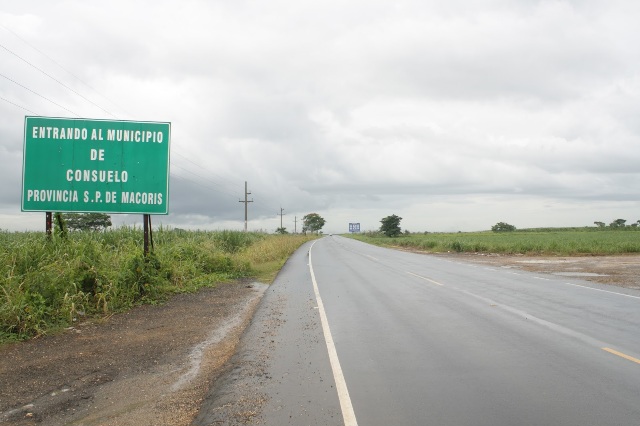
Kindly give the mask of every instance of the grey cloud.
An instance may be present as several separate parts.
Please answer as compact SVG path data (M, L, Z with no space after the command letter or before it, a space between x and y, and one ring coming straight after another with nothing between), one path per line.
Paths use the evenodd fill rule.
M435 1L268 2L179 2L169 1L100 4L88 2L13 2L0 15L0 21L74 72L99 93L93 91L8 33L6 43L18 53L121 118L173 122L172 160L171 215L157 219L196 227L242 221L242 183L247 180L256 202L249 207L256 227L271 227L281 206L293 217L299 212L319 211L342 218L369 214L364 220L377 225L382 212L402 206L408 214L423 217L423 203L441 200L442 229L446 218L473 228L473 221L456 216L462 210L476 209L485 222L512 200L527 200L527 209L515 209L525 222L548 206L562 205L586 217L589 207L608 202L620 209L633 209L638 176L640 126L637 119L640 94L638 78L636 2L620 0L610 2L580 1ZM18 211L20 174L24 111L0 100L1 211ZM10 55L0 52L5 73L82 116L110 118L106 114ZM68 113L9 82L0 80L1 95L40 114L59 116Z

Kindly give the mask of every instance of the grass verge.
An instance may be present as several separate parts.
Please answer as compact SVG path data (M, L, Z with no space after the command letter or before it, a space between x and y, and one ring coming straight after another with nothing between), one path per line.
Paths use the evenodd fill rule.
M0 343L18 340L45 334L87 318L105 316L126 310L136 305L161 303L174 293L192 292L232 279L251 278L270 283L286 260L299 246L314 237L298 235L272 235L231 231L214 232L161 229L154 232L154 250L147 258L142 255L143 234L141 229L124 227L106 232L74 232L63 238L55 237L49 240L41 233L12 233L0 231Z
M556 230L547 228L542 230L529 229L510 232L441 233L403 235L395 238L389 238L377 233L357 234L349 235L353 238L366 242L382 246L410 248L433 253L448 252L485 253L570 256L575 255L612 255L617 254L640 253L640 232L635 228L613 230L607 229L601 230L578 228L564 228Z

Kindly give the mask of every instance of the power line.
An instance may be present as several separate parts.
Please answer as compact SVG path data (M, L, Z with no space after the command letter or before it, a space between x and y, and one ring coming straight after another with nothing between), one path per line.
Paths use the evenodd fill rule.
M115 118L117 118L116 116L107 110L98 105L75 90L49 74L43 70L20 56L14 52L5 47L4 45L0 44L0 47L35 69L37 70L63 87L69 90L86 101L110 115Z
M172 178L176 178L176 179L185 181L202 187L214 192L222 194L231 197L236 197L226 193L222 192L210 186L203 184L202 183L189 178L184 176L177 175L173 173L169 176Z
M259 197L256 200L255 195L252 199L252 202L254 202L255 209L264 215L267 216L271 214L270 212L278 209L270 204L262 201ZM209 178L207 178L190 170L184 168L172 162L171 165L183 170L192 175L196 176L201 179L210 183L217 186L222 186L221 184L216 182ZM211 172L200 165L192 161L186 157L179 154L177 155L183 158L187 161L205 170ZM217 192L221 192L225 194L230 196L237 197L237 195L232 195L225 191L221 191L211 188L213 190ZM228 179L222 177L222 179L231 183L235 188L236 184ZM174 153L172 153L173 158Z
M195 163L186 157L183 156L178 154L180 156L187 161L199 167L206 172L218 177L219 178L226 181L232 186L237 187L237 182L232 181L229 179L222 177L222 176L212 172L210 170L203 167ZM204 179L209 179L195 173L196 172L189 171L189 172L198 176ZM210 181L217 185L222 186L222 184L215 182L212 180ZM173 152L172 156L177 153ZM177 164L174 162L172 162L173 165ZM179 168L180 166L175 165Z
M271 216L273 211L279 209L268 203L262 201L259 196L256 199L255 194L251 194L253 195L252 199L254 203L254 207L253 210L257 212L262 216Z
M178 175L172 172L171 177L191 183L207 189L213 192L220 193L227 196L232 197L237 197L237 195L231 195L229 192L221 191L220 190L204 184L202 182L191 179L187 177ZM257 207L259 211L264 212L265 217L271 215L268 212L275 210L271 206L263 204L253 198L250 202L255 202ZM194 174L185 169L182 169L192 174ZM251 195L252 193L250 192L247 194Z
M260 199L256 199L254 195L254 202L257 203L253 205L257 208L258 208L267 215L271 215L273 210L278 210L275 207L267 203L262 202Z
M208 189L212 191L235 199L237 195L230 194L229 192L222 191L211 186L190 178L173 173L172 172L171 177L176 177L178 178L195 184Z
M224 180L233 185L237 185L237 183L230 180L220 175L213 172L209 169L195 162L183 155L178 152L173 152L171 156L176 155L182 158L188 162L202 169L223 180Z
M39 114L33 111L32 111L27 108L13 102L3 97L0 97L0 99L6 102L24 110L30 113L35 115L39 115Z
M211 191L231 197L236 198L238 194L232 194L220 183L178 165L172 161L172 167L176 167L198 178L196 181L185 176L181 176L173 173L171 177L197 185ZM0 47L9 53L55 82L111 116L117 118L114 114L67 85L50 74L0 43ZM119 108L124 110L111 100L99 92L45 53L32 45L10 29L0 25L0 27L10 32L24 43L43 56L97 94ZM60 108L78 117L81 115L48 98L7 76L0 74L0 76ZM187 157L177 152L173 152L172 156L177 156L190 163L204 170L209 174L216 176L221 180L231 184L235 187L236 183L221 175L214 173L209 169L199 164ZM23 106L4 98L0 98L4 101L33 114L40 115ZM272 206L258 202L258 208L266 213L266 209L274 210ZM205 184L206 182L221 188L217 189ZM245 187L245 196L247 196Z
M172 173L172 177L196 184L197 185L215 192L220 193L234 198L238 195L229 192L220 184L210 179L178 165L172 162L172 167L176 167L186 172L212 184L220 187L222 189L217 189L203 184L201 182L186 178ZM0 73L0 76L29 91L59 107L77 116L78 114L42 95L27 87ZM15 106L36 115L40 115L39 114L21 105L15 103L1 96L0 98L4 101ZM203 169L205 168L179 153L178 155L187 161ZM272 210L272 208L267 205L266 207ZM228 179L224 179L230 182Z
M9 32L28 46L43 56L88 88L98 95L129 115L132 115L125 109L87 83L75 74L62 65L51 57L30 43L15 32L8 28L0 24L0 27Z
M67 108L59 104L31 89L6 76L0 73L0 77L2 77L27 90L32 93L65 110L76 116L76 117L80 117L79 114L78 114Z
M222 185L219 184L209 179L189 170L178 165L174 163L171 163L172 167L176 167L203 180L213 184L219 186L223 189ZM232 194L223 190L213 189L217 192L225 193L225 194L235 198L237 196L236 194Z
M205 185L200 182L190 179L186 177L177 175L173 173L172 172L171 177L172 178L173 178L194 184L209 190L218 193L220 193L220 191L216 189L209 186ZM270 216L269 212L260 217L269 216ZM268 211L263 207L259 210L264 211ZM227 193L222 193L225 195L230 195ZM254 200L249 201L254 203ZM274 209L270 209L271 212Z
M17 38L37 52L48 59L83 84L110 102L117 106L115 103L100 93L91 86L86 83L76 75L67 69L48 55L21 37L16 33L10 29L0 24L0 27L11 33ZM55 78L45 71L25 59L5 46L0 44L1 48L10 53L21 60L56 82L110 115L117 118L114 114L97 104ZM234 185L236 184L220 175L213 173L208 169L177 152L173 152L172 155L176 155L212 174ZM33 92L47 100L53 102L32 90L25 87L14 81L14 83L18 84L22 87ZM202 179L209 180L189 170L182 169ZM78 114L57 104L64 109L78 116ZM215 185L223 186L211 180L209 181ZM174 163L171 165L181 168ZM13 104L19 107L26 109L16 104Z

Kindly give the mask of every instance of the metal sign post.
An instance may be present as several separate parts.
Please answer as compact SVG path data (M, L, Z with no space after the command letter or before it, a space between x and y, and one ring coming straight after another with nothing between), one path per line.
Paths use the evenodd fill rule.
M144 243L144 247L143 252L145 257L147 257L150 251L149 247L153 248L153 244L151 224L151 215L145 214L143 217L144 226L143 224Z
M45 229L47 237L47 238L51 239L52 235L52 229L53 225L52 216L52 212L46 212L45 221Z

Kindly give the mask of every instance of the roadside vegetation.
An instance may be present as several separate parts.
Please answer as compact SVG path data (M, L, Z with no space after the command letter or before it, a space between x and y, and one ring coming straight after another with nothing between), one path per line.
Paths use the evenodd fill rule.
M148 257L143 256L143 231L139 228L125 227L103 232L70 232L47 239L42 232L20 233L0 232L0 343L41 335L85 319L106 316L129 309L135 305L160 303L175 293L192 292L230 280L246 278L270 283L286 260L300 245L315 237L300 235L270 235L261 233L188 231L162 228L153 233L154 249Z
M573 255L608 255L634 253L640 253L640 227L613 228L606 227L588 228L554 228L511 230L507 232L439 233L405 233L389 239L383 232L371 232L349 235L353 238L376 245L414 249L434 253L450 252L467 253L485 253L568 256Z

